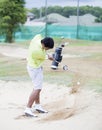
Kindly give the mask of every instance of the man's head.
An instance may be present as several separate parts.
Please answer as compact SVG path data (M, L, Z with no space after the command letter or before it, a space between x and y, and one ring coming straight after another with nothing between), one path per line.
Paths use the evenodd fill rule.
M45 37L45 38L41 40L41 42L44 46L45 48L52 49L54 46L54 40L50 37Z

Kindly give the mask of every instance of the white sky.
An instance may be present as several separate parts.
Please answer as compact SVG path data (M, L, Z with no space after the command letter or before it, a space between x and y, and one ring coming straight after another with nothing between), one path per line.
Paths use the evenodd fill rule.
M63 6L77 6L77 2L78 0L47 0L47 4L49 6L53 5L52 6L54 5ZM28 8L39 7L45 6L45 2L46 0L25 0L26 4L27 9ZM80 6L85 5L99 6L102 7L102 0L79 0L79 3Z

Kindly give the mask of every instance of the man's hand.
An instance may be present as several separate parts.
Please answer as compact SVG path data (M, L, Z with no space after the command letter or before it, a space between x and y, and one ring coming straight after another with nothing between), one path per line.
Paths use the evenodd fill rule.
M52 56L48 54L47 53L48 59L53 61L54 60L53 56Z

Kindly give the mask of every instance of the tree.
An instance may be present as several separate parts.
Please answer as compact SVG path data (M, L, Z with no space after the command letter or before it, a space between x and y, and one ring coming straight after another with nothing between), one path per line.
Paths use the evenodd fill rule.
M40 17L40 13L39 9L35 8L33 8L29 11L35 15L35 18L39 18Z
M66 17L69 17L71 15L77 15L77 7L73 6L75 7L67 6L63 7L57 6L48 6L47 10L47 14L54 13L60 13L58 14L62 15ZM79 8L80 12L79 10L79 15L83 15L89 13L97 17L100 17L102 13L102 8L100 7L87 6L89 5L85 6L80 6ZM45 16L45 7L41 7L40 9L34 8L30 10L33 14L34 12L35 17L36 15L38 19L39 17L39 15L38 15L41 9L42 11L42 16Z
M0 34L4 35L5 37L5 42L6 42L12 43L13 41L13 36L16 30L19 26L19 25L24 23L26 20L26 9L24 8L25 2L24 0L0 0Z
M102 14L101 16L95 19L95 22L100 23L102 23Z

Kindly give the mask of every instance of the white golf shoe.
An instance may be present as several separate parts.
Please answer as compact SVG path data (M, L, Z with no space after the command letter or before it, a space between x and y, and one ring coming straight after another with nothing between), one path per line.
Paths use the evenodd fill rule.
M36 104L34 107L34 110L38 111L40 113L48 113L48 111L44 110L40 104Z
M35 117L37 117L37 115L36 115L32 112L31 108L29 108L27 107L24 112L26 116Z

